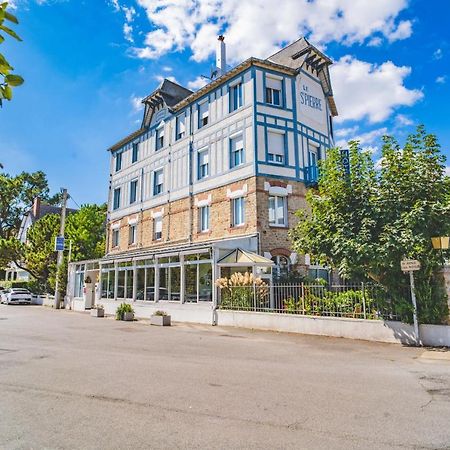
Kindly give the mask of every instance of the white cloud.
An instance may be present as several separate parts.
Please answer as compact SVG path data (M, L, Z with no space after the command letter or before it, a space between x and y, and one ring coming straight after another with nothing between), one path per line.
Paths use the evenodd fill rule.
M121 12L125 15L125 20L123 26L123 32L125 40L129 42L130 44L134 44L133 32L134 30L132 25L136 12L135 8L131 6L132 7L125 6L118 1L120 0L111 0L110 2L115 12Z
M438 76L435 81L437 82L435 83L441 84L445 84L447 79L448 78L444 75L445 76Z
M401 21L396 28L392 30L392 32L387 35L387 39L391 42L392 42L405 39L411 36L412 32L412 22L410 21Z
M401 126L409 126L414 124L414 121L410 119L410 118L403 114L397 114L395 119L397 124Z
M173 70L172 67L168 66L163 66L162 69L164 72L171 72Z
M441 48L438 48L433 54L433 58L437 60L441 59L443 57L443 53Z
M379 139L379 138L387 133L387 127L383 127L381 128L375 129L358 135L354 135L349 132L346 138L337 141L336 145L340 147L346 147L349 140L355 140L359 141L363 149L370 151L371 153L378 150L378 147L371 145ZM351 128L346 130L352 130Z
M132 95L130 99L133 109L134 112L139 112L143 108L142 99L143 98L133 95Z
M204 86L208 83L208 80L200 76L199 75L196 79L188 82L187 85L188 88L194 91L199 89Z
M390 61L378 65L356 59L348 55L343 57L331 67L331 72L339 115L336 119L338 123L347 120L360 120L366 118L372 123L380 122L388 118L397 106L411 106L423 97L423 93L416 89L409 89L404 86L404 79L411 73L411 67L397 66Z
M445 169L445 174L450 177L450 166L447 166Z
M144 8L152 29L147 35L143 46L135 49L136 56L143 58L155 58L172 51L181 51L188 47L192 49L192 58L196 61L204 61L214 51L216 35L220 32L225 34L228 45L229 62L238 62L250 56L267 57L278 49L281 45L291 41L302 35L307 35L313 43L323 46L331 42L338 42L347 45L369 42L373 45L379 45L381 38L391 42L409 37L412 31L412 22L407 20L398 21L398 14L408 6L408 0L379 0L372 2L364 0L170 0L138 0L138 4Z
M179 83L178 82L175 77L171 76L155 75L155 77L154 78L160 83L164 81L164 79L169 79L167 80L171 81L175 83Z
M347 128L340 128L335 131L334 134L337 137L344 137L353 135L358 131L359 127L360 126L356 125L355 126Z

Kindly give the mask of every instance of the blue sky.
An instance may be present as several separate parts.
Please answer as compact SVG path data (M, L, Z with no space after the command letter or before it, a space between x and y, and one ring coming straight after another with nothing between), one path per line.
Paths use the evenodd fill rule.
M66 186L77 203L104 202L107 196L109 163L107 148L140 126L139 99L153 91L164 77L172 77L181 84L195 89L201 86L200 75L209 73L214 60L215 38L221 32L225 33L229 64L233 65L249 56L267 57L281 45L305 35L328 54L335 62L331 73L337 105L340 115L336 124L338 144L356 136L379 159L381 134L391 133L401 140L419 123L424 123L429 131L437 134L445 154L450 160L450 122L447 104L450 97L450 33L447 21L450 14L450 2L446 0L378 0L374 2L362 0L138 0L15 0L14 5L20 24L16 29L23 39L22 43L6 42L1 50L27 82L14 91L14 101L6 103L0 113L0 159L9 173L42 170L47 173L52 191Z

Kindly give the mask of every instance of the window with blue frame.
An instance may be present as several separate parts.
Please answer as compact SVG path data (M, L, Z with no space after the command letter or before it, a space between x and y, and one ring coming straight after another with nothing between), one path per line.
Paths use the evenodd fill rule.
M230 112L236 111L238 109L243 106L243 87L241 82L238 82L240 83L235 84L230 87Z
M132 180L130 183L130 204L132 204L136 202L137 198L137 190L138 180Z
M121 170L122 166L122 152L115 154L115 170L116 172Z
M201 232L205 232L209 230L209 228L210 206L203 206L199 208L199 231Z
M282 106L282 90L283 86L282 79L274 78L275 77L266 76L266 84L265 99L266 103L277 106Z
M239 198L232 199L232 226L234 227L242 225L245 223L245 198L243 197L237 197Z
M268 150L267 157L268 161L273 163L284 164L285 160L285 134L281 132L273 131L268 131L267 136L267 152Z
M186 115L183 111L183 113L176 117L176 140L182 139L186 134Z
M154 172L153 185L153 195L158 195L162 193L163 191L163 169L159 169Z
M156 152L164 147L164 124L161 124L156 130Z
M132 163L134 163L138 161L139 149L139 144L137 143L133 143L132 146Z
M115 188L113 194L113 209L115 210L119 208L120 208L120 204L121 188Z
M243 141L243 136L239 135L230 139L230 167L232 168L237 167L245 163L245 155Z
M311 144L309 144L309 165L312 167L317 167L318 161L318 147Z
M207 125L209 120L209 104L207 100L198 105L198 127L199 129Z
M208 149L206 149L198 152L198 178L199 180L208 177L209 173L209 153Z

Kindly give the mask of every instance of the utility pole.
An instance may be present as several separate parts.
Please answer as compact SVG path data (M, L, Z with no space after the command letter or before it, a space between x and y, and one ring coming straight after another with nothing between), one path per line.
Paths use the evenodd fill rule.
M58 248L56 273L55 294L55 301L54 305L55 309L59 309L60 307L59 279L60 268L63 262L64 252L64 244L62 249ZM66 207L68 195L66 188L62 188L62 203L60 223L60 231L58 237L62 237L64 242L65 221L66 213Z

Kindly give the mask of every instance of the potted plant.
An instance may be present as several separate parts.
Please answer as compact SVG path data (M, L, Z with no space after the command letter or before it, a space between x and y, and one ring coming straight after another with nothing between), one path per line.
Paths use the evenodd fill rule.
M171 324L171 316L166 313L166 312L158 310L151 316L151 325L162 326L170 326Z
M99 304L100 305L95 305L91 310L91 316L94 317L104 317L104 309L103 305Z
M134 319L134 311L131 305L127 303L122 303L117 307L116 312L116 320L133 321Z

